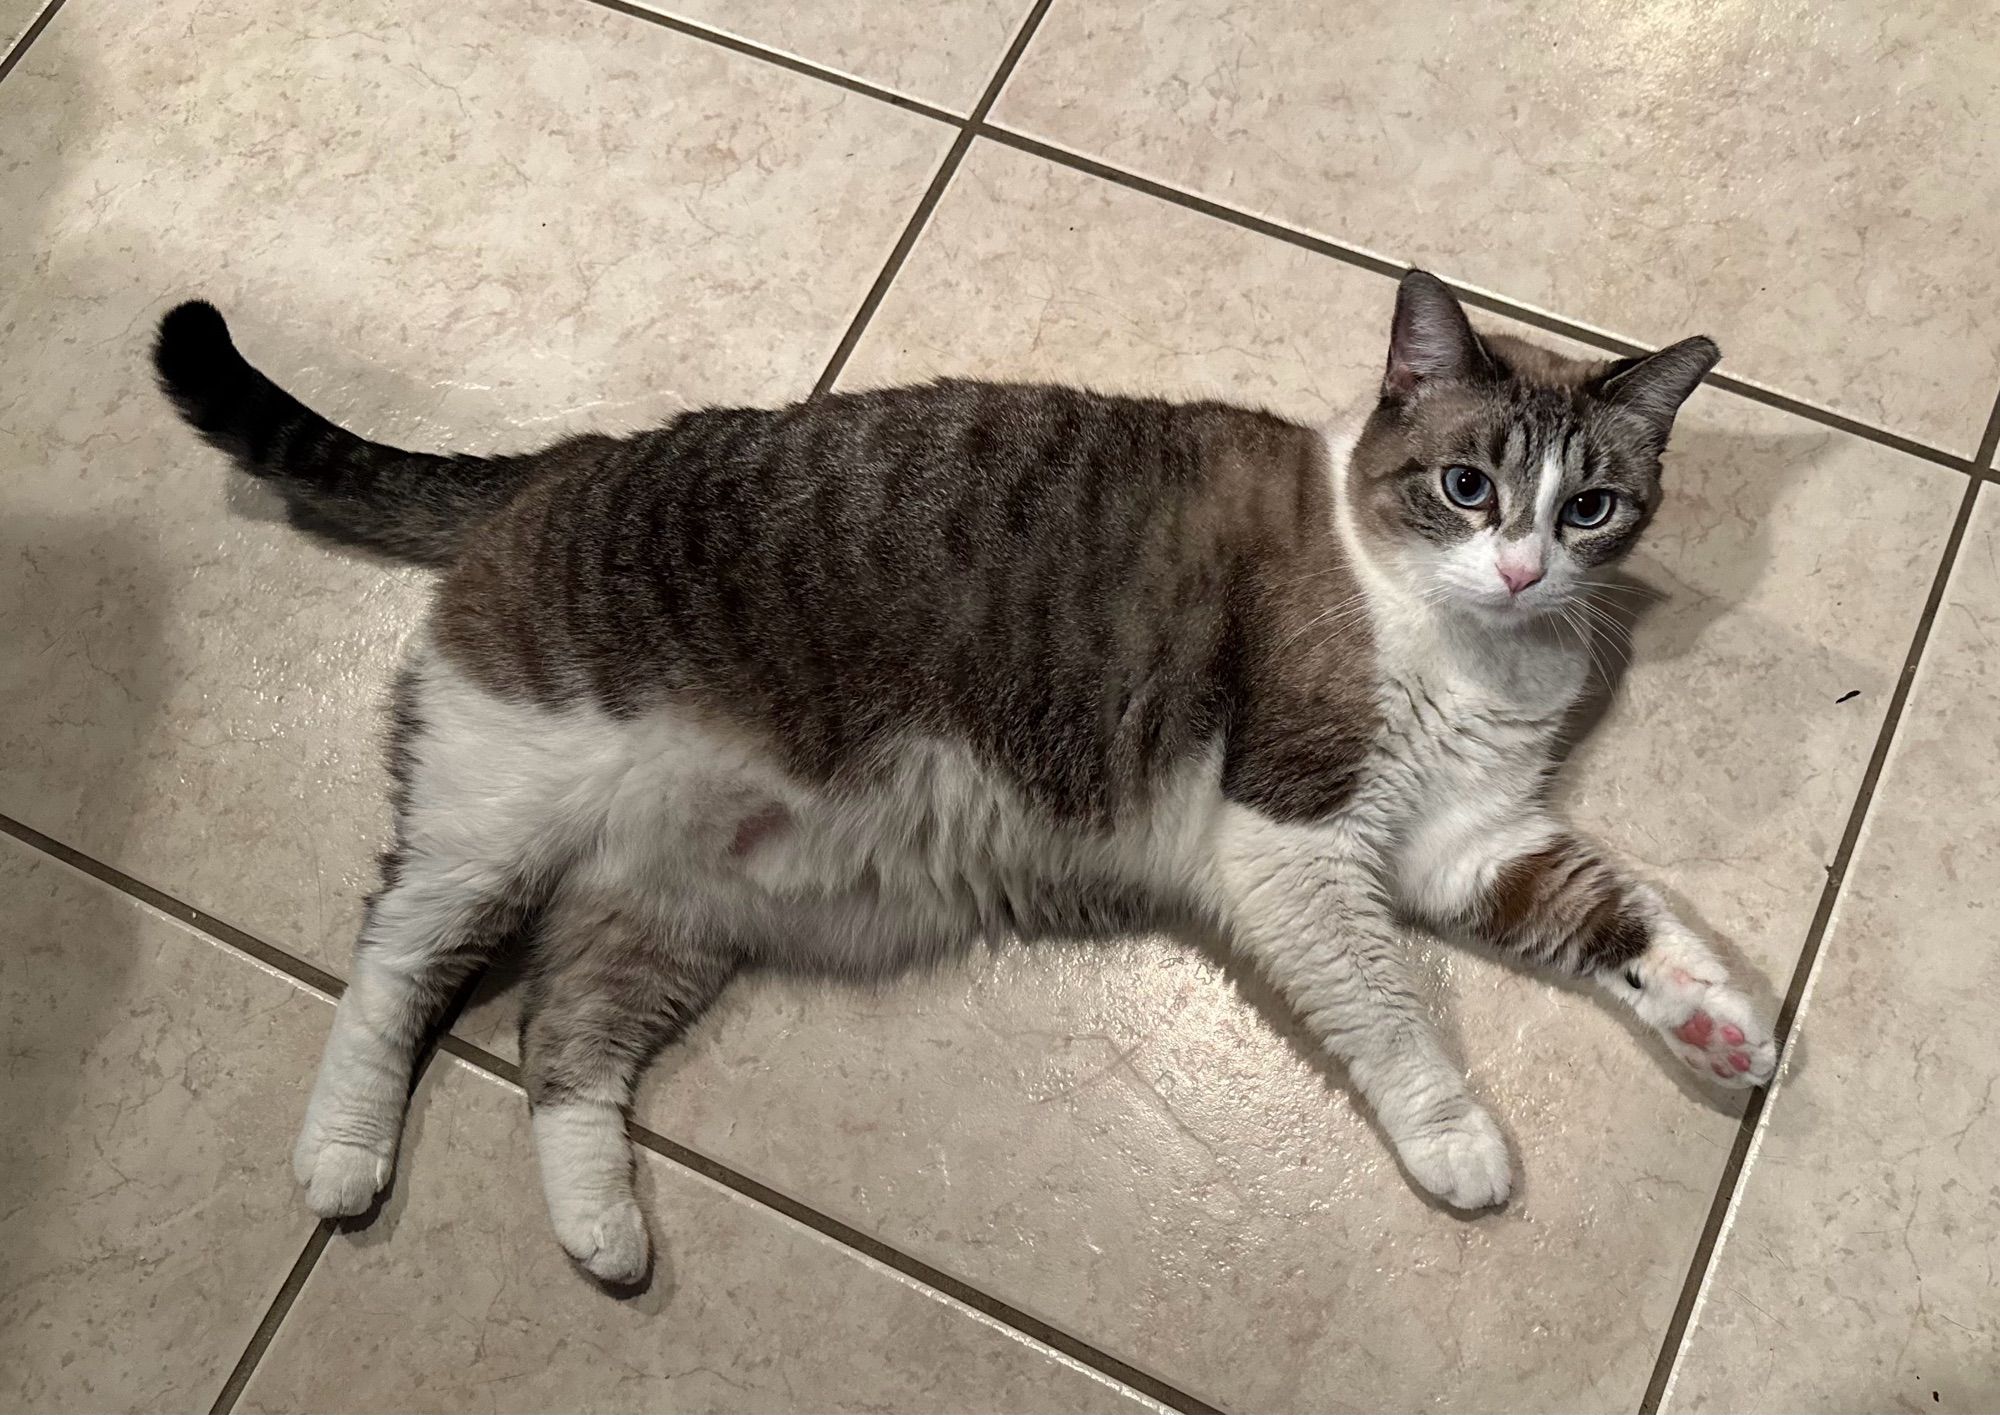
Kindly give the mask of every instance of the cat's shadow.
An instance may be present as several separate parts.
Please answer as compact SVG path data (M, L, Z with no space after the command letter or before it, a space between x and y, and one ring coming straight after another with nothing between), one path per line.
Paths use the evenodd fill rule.
M1663 505L1628 563L1590 576L1596 590L1581 617L1589 624L1593 668L1588 687L1565 732L1564 757L1592 738L1614 705L1635 662L1657 664L1684 661L1695 651L1716 623L1748 601L1770 567L1774 528L1784 487L1807 470L1833 433L1736 434L1698 426L1676 435L1665 460Z

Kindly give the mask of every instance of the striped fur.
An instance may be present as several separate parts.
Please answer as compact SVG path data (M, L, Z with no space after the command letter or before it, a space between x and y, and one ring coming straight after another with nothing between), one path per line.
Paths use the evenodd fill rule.
M1592 847L1566 834L1533 852L1516 857L1501 868L1470 921L1478 935L1493 946L1534 963L1585 976L1620 967L1644 952L1650 938L1644 916L1627 894L1619 871Z

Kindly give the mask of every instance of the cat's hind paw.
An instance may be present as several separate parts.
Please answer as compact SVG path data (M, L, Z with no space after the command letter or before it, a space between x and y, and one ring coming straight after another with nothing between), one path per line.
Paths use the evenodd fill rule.
M334 1141L319 1142L309 1133L300 1140L294 1152L294 1173L305 1191L308 1208L322 1217L345 1217L364 1213L389 1182L393 1169L393 1155L366 1145Z
M566 1211L553 1214L557 1236L563 1248L595 1277L614 1286L629 1286L643 1280L650 1266L650 1241L644 1217L636 1201L627 1199L594 1210L581 1205L566 1206Z
M1419 1186L1455 1209L1472 1211L1504 1204L1511 1193L1511 1163L1505 1139L1494 1119L1484 1110L1476 1106L1448 1122L1433 1123L1395 1140L1397 1152L1406 1170Z

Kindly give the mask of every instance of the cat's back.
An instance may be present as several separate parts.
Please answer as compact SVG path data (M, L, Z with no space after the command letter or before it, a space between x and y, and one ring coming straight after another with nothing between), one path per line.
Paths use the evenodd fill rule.
M1271 562L1289 565L1329 543L1324 451L1315 432L1267 413L1225 404L1116 397L1068 387L952 381L809 400L785 409L704 409L531 481L513 503L477 530L441 588L436 625L440 648L474 678L506 696L555 703L585 699L620 714L672 697L764 728L807 775L835 775L888 735L913 731L968 742L1048 802L1082 816L1112 813L1169 764L1201 749L1223 726L1248 587Z

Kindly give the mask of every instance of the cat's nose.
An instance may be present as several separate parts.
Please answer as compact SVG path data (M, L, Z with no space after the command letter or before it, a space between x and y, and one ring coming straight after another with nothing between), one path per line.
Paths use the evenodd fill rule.
M1498 573L1512 595L1518 595L1541 580L1545 575L1541 565L1532 563L1516 565L1503 562L1497 562Z

